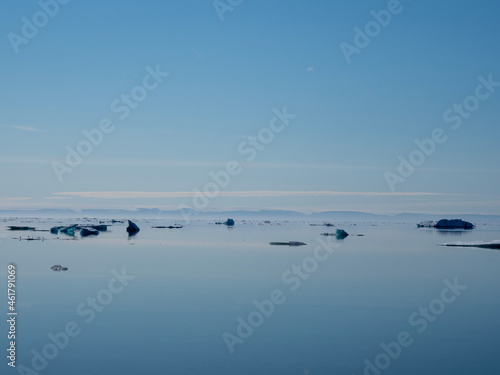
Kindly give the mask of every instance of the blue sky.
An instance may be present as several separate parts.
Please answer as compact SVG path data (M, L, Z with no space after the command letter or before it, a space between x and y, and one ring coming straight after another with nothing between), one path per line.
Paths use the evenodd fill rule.
M362 29L374 18L369 12L387 9L388 1L243 1L219 18L212 1L137 1L107 2L73 0L59 7L58 13L15 53L8 33L22 36L23 17L31 21L41 9L37 1L7 1L1 4L0 21L0 115L0 208L120 208L157 207L174 210L181 204L193 207L193 188L203 192L211 173L222 171L230 159L239 163L241 170L204 209L292 209L301 211L354 210L371 212L500 213L498 127L499 90L491 93L455 131L443 119L443 112L475 93L480 76L500 82L499 3L492 1L400 1L400 12L348 63L339 46L342 42L354 45L355 27ZM398 174L399 156L406 158L416 149L415 140L429 138L436 127L444 129L447 136L412 174L391 188L385 177L386 172ZM114 128L71 172L58 179L52 163L64 164L68 147L75 149L84 138L82 131L98 128L102 118L111 118ZM123 121L111 109L111 103L141 84L148 67L170 73ZM256 136L284 106L295 118L249 161L237 149L248 136Z

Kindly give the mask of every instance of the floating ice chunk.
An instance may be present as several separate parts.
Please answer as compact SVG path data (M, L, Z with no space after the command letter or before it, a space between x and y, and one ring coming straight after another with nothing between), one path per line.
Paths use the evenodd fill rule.
M486 241L463 242L456 242L438 244L441 246L460 247L470 247L485 248L496 249L500 249L500 240L495 240L497 241L484 242Z

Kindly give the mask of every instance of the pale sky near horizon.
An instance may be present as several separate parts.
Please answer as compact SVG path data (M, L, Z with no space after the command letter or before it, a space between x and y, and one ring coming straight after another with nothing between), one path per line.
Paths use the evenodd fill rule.
M401 0L385 27L381 26L365 48L355 44L355 27L373 33L373 11L386 10L393 1L242 1L220 17L211 0L188 1L106 2L73 0L52 9L53 17L45 16L38 1L2 2L0 16L0 209L33 208L119 208L156 207L173 210L182 205L195 208L193 188L202 191L213 179L210 174L223 171L230 160L238 163L239 171L203 209L288 209L302 211L350 210L381 213L415 212L500 214L499 126L500 90L500 83L499 2ZM68 148L75 150L86 138L81 132L99 128L102 119L111 119L113 128L72 171L56 176L54 162L65 165ZM418 148L414 141L430 138L437 128L442 128L441 140L416 168L390 187L385 172L398 176L399 156L408 159ZM147 95L126 114L121 94ZM343 42L358 48L348 62L340 47ZM269 143L252 145L247 138L260 133ZM460 127L453 127L459 114L455 102L464 106ZM25 22L44 23L35 33ZM281 123L285 107L289 117ZM162 72L144 80L154 70Z

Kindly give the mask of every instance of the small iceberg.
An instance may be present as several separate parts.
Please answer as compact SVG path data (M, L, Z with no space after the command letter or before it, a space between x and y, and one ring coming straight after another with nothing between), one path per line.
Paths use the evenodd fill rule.
M27 236L29 237L13 237L12 239L18 240L21 241L44 241L47 239L43 237L33 237Z
M75 230L77 226L78 225L73 225L71 226L59 228L61 233L62 233L66 234L70 236L74 236L75 234Z
M80 235L83 237L91 236L95 236L99 235L99 231L97 230L92 229L82 228L80 232Z
M107 229L109 225L92 225L88 226L88 227L101 232L106 231L107 231Z
M270 245L283 246L302 246L307 245L307 244L303 242L294 241L290 241L288 242L270 242Z
M437 222L435 221L422 221L422 222L417 224L417 228L434 228Z
M21 226L10 226L8 227L9 229L7 230L14 231L34 231L37 229L33 227Z
M219 225L225 225L229 227L231 227L235 225L235 223L233 219L229 218L224 222L217 222L214 224Z
M64 267L60 265L55 265L50 268L54 271L67 271L68 269L68 267Z
M496 249L500 249L500 240L495 240L497 241L484 242L486 241L465 242L455 242L438 244L439 246L460 247L474 247L479 248Z
M181 225L171 225L169 226L153 226L150 228L157 229L180 229L184 227Z
M337 240L342 240L349 236L349 235L346 231L342 229L338 229L335 233L321 233L322 236L335 236Z
M129 220L128 221L129 225L126 230L128 233L130 238L130 236L132 236L136 235L140 230L140 228L133 222Z
M472 229L476 227L471 223L460 219L453 219L451 220L444 219L440 220L436 223L435 228L440 229Z
M59 227L52 227L50 230L51 233L57 235L59 232Z
M336 239L340 240L344 239L350 235L346 232L346 231L342 229L338 229L337 231L336 229Z
M417 224L417 228L425 228L448 229L463 229L467 230L475 228L475 225L469 222L459 219L452 219L450 220L446 219L442 219L436 222L434 221L424 221Z

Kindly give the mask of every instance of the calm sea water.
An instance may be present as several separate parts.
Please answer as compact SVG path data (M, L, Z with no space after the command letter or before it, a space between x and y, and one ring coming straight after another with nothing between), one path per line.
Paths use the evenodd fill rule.
M56 240L50 233L8 232L4 227L21 221L3 222L0 231L0 281L6 291L8 263L17 267L17 369L9 368L3 355L0 373L17 374L20 364L33 369L33 357L42 374L260 374L407 374L499 374L498 350L500 346L500 252L482 249L439 247L440 242L500 239L500 226L480 225L474 231L450 232L415 228L414 224L377 223L337 224L336 228L311 226L307 223L239 224L232 229L203 222L195 222L181 229L151 229L152 225L173 223L137 221L142 232L128 240L124 224L116 224L97 237L74 240ZM336 246L330 254L318 248L320 233L333 231L342 228L352 235L341 241L327 237ZM79 334L62 340L56 354L49 333L61 338L68 321ZM280 304L267 305L266 316L258 311L254 301L269 300L273 292L280 293ZM53 223L70 223L66 220L35 220L24 224L47 230ZM304 241L307 246L295 247L269 246L270 241ZM18 241L11 236L45 236L47 241ZM249 315L254 319L252 324L240 329L244 337L238 336L238 326L242 320L248 324ZM57 263L70 268L65 272L54 272L49 268ZM448 283L466 286L456 291L444 291ZM7 345L7 323L2 324L2 342ZM301 278L293 274L293 265L303 266ZM115 275L124 273L131 279L120 283ZM403 334L405 346L393 344ZM314 254L321 254L323 261L313 262ZM227 345L224 333L236 340ZM7 313L7 295L3 293L4 309ZM39 360L44 351L50 359Z

